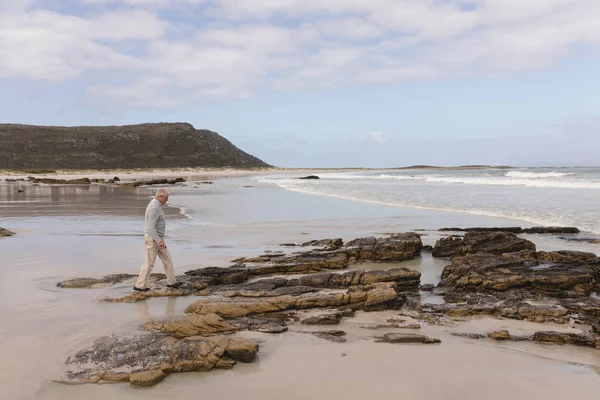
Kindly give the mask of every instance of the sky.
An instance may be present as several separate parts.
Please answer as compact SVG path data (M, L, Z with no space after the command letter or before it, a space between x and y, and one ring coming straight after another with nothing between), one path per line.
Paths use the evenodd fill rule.
M71 126L82 125L118 125L151 122L189 122L197 128L216 131L242 149L273 165L288 167L394 167L418 164L441 165L489 164L523 166L585 166L600 164L600 0L120 0L0 0L0 123Z

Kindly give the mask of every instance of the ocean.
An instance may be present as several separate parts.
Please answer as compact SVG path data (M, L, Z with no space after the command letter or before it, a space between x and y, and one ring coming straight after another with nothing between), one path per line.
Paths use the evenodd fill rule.
M506 218L523 221L528 224L550 226L575 226L585 233L600 235L600 168L526 168L451 170L388 170L349 172L328 172L319 174L319 180L302 180L293 178L288 174L262 176L254 178L261 182L275 184L287 190L392 206L436 211L464 213L482 216Z

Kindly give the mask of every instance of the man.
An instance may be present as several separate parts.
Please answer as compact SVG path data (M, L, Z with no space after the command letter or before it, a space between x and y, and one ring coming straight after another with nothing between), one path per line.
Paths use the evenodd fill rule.
M147 253L145 262L142 266L138 279L133 289L137 291L149 291L150 289L146 287L149 276L154 266L157 254L162 260L167 278L167 287L174 288L181 286L175 281L173 264L171 256L164 241L164 237L166 228L166 222L162 206L168 201L169 195L167 189L159 189L156 194L155 198L151 200L146 209L145 216L145 241Z

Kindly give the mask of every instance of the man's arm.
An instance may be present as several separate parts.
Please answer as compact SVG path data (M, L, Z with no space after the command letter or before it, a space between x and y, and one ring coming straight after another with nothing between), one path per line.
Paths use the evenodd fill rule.
M146 219L147 233L151 236L153 240L158 243L162 242L156 230L156 226L161 210L153 206L149 211Z

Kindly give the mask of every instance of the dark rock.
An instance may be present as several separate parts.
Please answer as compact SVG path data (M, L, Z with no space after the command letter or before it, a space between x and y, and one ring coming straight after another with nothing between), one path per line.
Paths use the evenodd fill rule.
M519 233L523 233L523 229L520 227L481 227L463 228L459 228L454 227L450 228L442 228L438 230L441 231L465 232L506 232L518 234Z
M152 180L140 181L125 183L121 184L121 186L126 187L136 187L152 185L165 185L167 184L172 185L185 182L185 178L177 178L175 179L156 179Z
M415 343L428 344L441 343L441 339L433 338L418 334L400 333L388 333L381 337L377 337L375 342L396 343Z
M116 182L120 182L120 178L116 176L114 177L113 177L112 181Z
M329 247L338 248L342 246L343 246L343 240L340 238L334 238L336 239L331 239L315 240L303 243L301 246L304 247L312 246L315 247Z
M311 334L320 338L335 342L342 343L346 342L346 338L342 337L346 335L346 332L341 330L331 330L329 331L325 331L311 332Z
M187 271L183 274L193 277L207 277L212 278L212 284L237 284L246 282L249 277L249 270L245 268L230 268L210 267Z
M578 242L582 242L594 244L600 244L600 237L586 236L581 236L573 235L571 236L559 236L559 238L567 241Z
M525 228L523 233L534 234L575 234L580 233L579 229L575 227L534 227L530 228Z
M421 285L420 288L421 291L429 291L429 292L433 291L435 286L432 284L423 284L425 285Z
M596 282L598 258L594 258L586 261L564 254L552 252L520 252L520 253L500 255L486 254L472 254L455 258L452 264L445 267L442 273L442 280L438 286L444 286L449 288L451 292L500 292L515 289L521 289L528 292L557 297L569 297L589 295ZM585 253L575 252L576 257L586 257Z
M451 332L451 335L459 337L464 337L477 340L486 338L486 335L473 333L463 333Z
M318 176L314 175L310 175L308 176L303 177L299 177L296 179L308 180L312 180L321 179Z
M265 168L270 166L260 160L242 151L216 133L206 130L198 130L188 123L154 123L137 125L120 126L78 127L55 127L8 124L0 125L0 168L8 169L33 168L101 169L118 168L151 168L198 167Z
M425 245L422 247L422 251L427 252L433 252L434 247L430 245Z
M439 239L436 243L433 252L433 257L453 257L476 253L481 253L500 254L525 250L531 250L535 251L535 244L525 239L519 238L515 234L504 232L467 232L464 237L454 236Z
M14 236L15 234L15 233L6 229L0 227L0 237L7 237Z
M325 314L323 315L310 317L301 321L302 324L311 325L336 325L340 323L342 318L341 314Z
M68 180L60 179L43 178L29 177L29 181L36 184L42 183L43 184L58 184L62 185L66 184L71 185L87 185L91 184L90 178L84 178Z

